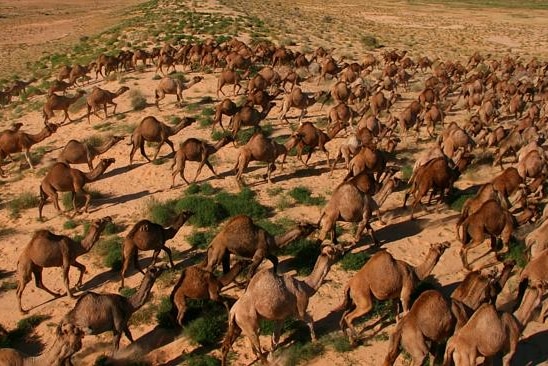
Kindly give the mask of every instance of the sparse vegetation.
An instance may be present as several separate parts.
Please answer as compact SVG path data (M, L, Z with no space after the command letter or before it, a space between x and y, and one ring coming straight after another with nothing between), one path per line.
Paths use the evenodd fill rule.
M8 202L9 216L14 219L20 217L21 211L27 209L37 207L39 202L39 198L36 194L29 192L23 192Z
M145 109L147 105L147 103L146 99L140 90L136 89L131 89L133 90L130 90L129 94L131 101L131 106L134 111L139 111Z

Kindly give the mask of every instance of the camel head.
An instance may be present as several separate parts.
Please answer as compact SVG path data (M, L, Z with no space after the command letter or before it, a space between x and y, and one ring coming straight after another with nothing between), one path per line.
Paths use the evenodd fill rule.
M44 124L47 129L51 134L55 133L60 126L59 124L44 122Z
M101 159L101 164L105 165L105 169L111 165L115 163L115 158L103 158L105 159Z
M303 222L299 222L297 225L298 229L300 230L303 235L303 237L307 237L308 236L318 229L319 229L319 225L316 223Z
M97 232L102 232L105 227L108 223L112 223L112 218L109 216L107 216L100 219L94 220L91 225L92 227L96 229Z
M115 143L119 142L125 139L125 137L123 136L119 136L116 135L112 136L112 138L113 139Z
M430 248L438 253L440 257L445 251L447 249L451 246L450 242L446 241L443 241L445 242L431 244Z
M330 262L333 262L339 257L345 253L341 245L336 245L331 242L331 241L326 239L321 243L320 256L326 257Z
M194 83L198 83L200 82L205 78L202 76L195 76L192 78L192 82Z
M67 352L67 355L71 355L79 351L82 347L82 339L86 333L82 329L72 324L62 322L57 326L56 331L56 335L59 340L65 344Z

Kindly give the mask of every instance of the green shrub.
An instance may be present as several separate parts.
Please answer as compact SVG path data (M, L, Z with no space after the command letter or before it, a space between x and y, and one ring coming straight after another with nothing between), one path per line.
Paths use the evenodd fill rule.
M407 182L410 178L412 174L413 170L413 166L408 164L405 164L401 169L402 180Z
M132 296L137 292L137 288L124 287L119 291L121 295L127 298L131 297Z
M185 333L192 341L204 346L211 346L216 344L222 339L227 327L227 318L226 309L220 304L211 302L205 303L201 303L205 305L201 310L201 315L194 319L190 320L193 315L189 310L185 315L185 319L189 319L189 321L185 327ZM199 302L195 302L191 304L194 309L194 313L196 313L196 304Z
M73 220L68 219L63 225L63 228L66 229L73 229L77 227L78 225L78 223Z
M216 195L216 198L222 206L226 209L230 216L245 214L257 220L267 217L269 212L269 208L259 203L256 198L256 194L250 189L246 187L236 194L232 194L225 192L221 192Z
M64 192L61 198L61 202L65 210L74 210L72 199L72 192ZM91 196L91 201L105 197L101 192L94 190L89 189L88 192ZM78 208L82 208L85 203L85 197L81 194L76 193L76 204Z
M17 322L16 328L8 332L6 336L0 339L0 348L13 348L16 344L29 339L27 339L36 327L44 321L50 318L50 316L44 315L33 315L22 319Z
M206 182L206 183L199 184L195 183L190 184L186 190L185 189L185 194L189 195L190 194L196 194L200 193L204 195L209 196L214 194L218 192L219 190L211 186L211 184Z
M229 216L229 214L224 207L218 204L215 199L207 196L197 195L190 195L179 200L176 205L176 211L191 210L195 213L189 218L189 223L198 227L206 227L215 226Z
M324 353L325 349L324 345L319 342L309 343L297 342L288 349L282 352L284 356L286 365L297 365L305 363L315 358L320 356Z
M150 220L163 226L167 226L177 214L175 208L177 201L175 200L169 200L165 202L160 202L153 198L148 201L146 205L148 214Z
M37 207L40 200L36 194L29 192L23 192L17 196L8 203L9 213L10 218L19 218L21 210Z
M123 239L117 236L112 236L105 239L101 240L94 246L93 251L96 252L101 259L102 257L103 265L109 268L113 271L119 271L122 267L122 243Z
M147 103L146 99L140 90L136 89L132 89L129 93L132 109L135 111L139 111L145 109L147 105Z
M365 48L369 50L375 49L380 47L380 44L378 40L372 35L365 35L361 36L360 41Z
M461 212L463 206L466 201L470 198L474 197L475 195L474 193L468 194L460 194L460 190L459 192L455 187L453 195L450 196L448 200L449 202L450 208L456 211Z
M221 361L212 356L208 355L191 355L185 359L183 364L189 366L217 366L221 365Z
M194 231L187 237L187 241L191 247L201 249L205 249L213 239L217 233L213 230L209 231Z
M298 275L307 275L311 273L314 267L316 261L320 253L320 247L316 241L308 239L300 239L293 242L281 250L281 254L286 255L292 255L291 266L296 268Z
M515 238L511 238L509 245L509 250L504 256L504 260L514 260L519 268L524 268L527 263L526 251L526 247L524 242L516 240Z
M119 233L125 230L125 226L116 224L117 223L112 222L108 222L105 227L103 233L103 235L111 235Z
M298 186L290 190L288 193L296 202L300 204L311 205L321 206L325 204L325 197L312 197L310 189L302 186Z
M348 253L342 258L340 262L341 268L347 271L356 271L362 268L362 267L367 261L370 257L370 255L364 251L354 253Z
M157 309L156 318L158 325L162 328L168 329L177 327L178 325L177 323L171 314L172 308L172 304L169 296L165 296L161 298L161 299Z

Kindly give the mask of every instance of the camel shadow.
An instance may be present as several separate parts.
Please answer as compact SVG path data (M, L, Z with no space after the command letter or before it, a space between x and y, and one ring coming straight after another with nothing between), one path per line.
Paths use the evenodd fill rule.
M294 172L286 174L276 176L272 178L272 182L274 183L278 182L285 181L292 178L302 178L319 176L330 171L328 167L321 168L317 168L312 166L307 167L309 168L295 170Z
M167 362L162 364L162 366L175 366L183 364L188 364L184 361L188 361L188 359L193 358L197 356L203 356L208 354L212 351L219 348L218 343L217 345L205 346L201 346L195 349L188 353L187 354L184 350L182 354Z
M430 223L430 220L423 218L416 218L411 221L403 221L398 223L385 226L375 230L375 233L379 241L383 244L392 242L396 241L412 236L416 235L422 232L423 228Z
M125 173L129 171L137 168L148 163L149 162L143 162L139 163L133 163L133 165L128 165L123 167L119 167L108 171L101 175L97 180L97 181L103 179L109 178L115 176Z
M4 279L10 277L12 277L15 273L15 271L12 271L0 270L0 279Z
M142 191L128 194L120 196L111 196L97 199L93 200L95 209L100 207L105 206L110 207L118 204L122 204L127 202L142 198L155 193L157 193L160 191L151 192L148 190L144 190Z
M110 270L103 272L96 275L91 279L82 285L80 289L82 292L91 291L100 287L109 282L113 282L118 279L119 281L119 271Z
M548 349L546 346L548 343L548 330L546 330L532 335L527 338L522 339L518 344L516 353L512 360L512 364L516 366L537 365L545 363L548 358Z

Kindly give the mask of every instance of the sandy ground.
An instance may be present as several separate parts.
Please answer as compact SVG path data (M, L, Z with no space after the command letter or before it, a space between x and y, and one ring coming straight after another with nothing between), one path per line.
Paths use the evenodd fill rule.
M152 198L162 201L180 196L185 187L180 185L174 189L169 189L171 182L170 162L159 165L149 164L137 154L134 168L129 168L127 139L104 155L115 158L116 162L103 177L89 187L102 193L106 197L93 200L89 213L77 217L77 221L88 221L108 215L117 223L127 228L119 235L124 236L134 223L147 215L146 204ZM419 264L431 243L448 240L452 243L432 273L442 285L448 286L462 279L464 275L458 254L460 247L453 230L458 213L447 208L422 210L414 221L408 221L408 211L400 209L404 192L395 192L382 208L388 225L373 224L384 247L398 258L413 264ZM153 68L149 67L143 73L130 73L125 85L141 91L151 105L139 112L131 111L129 92L118 98L118 112L127 116L120 120L110 115L105 121L93 116L89 125L82 109L72 115L78 119L35 147L45 146L48 151L34 172L26 168L20 171L17 163L7 164L10 178L2 180L1 201L7 203L22 192L37 193L44 168L51 164L67 141L100 134L94 127L107 122L113 125L107 133L126 131L150 114L162 120L174 115L182 116L194 114L177 106L173 96L167 96L159 110L153 106L155 82ZM267 194L269 189L280 186L284 192L296 186L308 186L313 193L327 198L346 173L342 166L330 178L323 154L314 153L308 169L291 156L283 171L274 172L274 185L265 184L259 177L263 166L244 175L247 182L264 205L275 207L281 198ZM0 226L12 229L0 243L0 267L4 281L13 283L15 279L16 261L23 247L30 239L34 230L47 229L71 236L82 233L82 225L70 230L62 229L67 217L57 215L50 201L44 209L45 222L37 221L37 208L22 211L19 218L11 218L5 205L0 212ZM149 323L131 327L137 345L125 348L130 343L122 337L122 355L150 351L145 359L157 365L175 365L182 362L183 355L199 348L183 336L174 337L171 332L155 329L155 319ZM310 301L309 309L320 330L337 333L340 314L329 314L342 302L344 285L353 274L335 265L328 276L327 281ZM27 30L18 38L0 42L0 47L11 47L15 44L39 44L61 38L78 28L73 20L67 20L58 6L38 7L42 2L29 2L28 11L36 17L33 25L40 24L40 12L54 13L55 17L40 34L32 33L33 26L21 21L19 26ZM31 281L23 294L23 306L31 309L30 314L43 314L51 317L35 330L45 344L50 341L53 327L74 304L74 300L64 297L56 299L37 289ZM386 337L377 337L347 353L338 353L329 348L324 355L309 362L314 365L379 365L385 356L388 344ZM546 338L548 326L533 321L526 329L513 365L537 364L547 359ZM119 274L107 271L98 257L85 255L79 258L87 267L84 289L102 292L118 292ZM217 153L213 164L222 177L217 180L204 168L199 180L236 193L239 187L230 171L238 153L237 148L229 145ZM74 357L77 365L91 365L98 355L110 353L111 333L85 337L83 350ZM17 310L15 290L0 291L1 324L10 330L22 316ZM528 54L545 53L548 48L540 49L525 35L516 36L509 30L506 34L495 31L485 36L490 41L503 43L507 48L516 41ZM195 103L205 96L215 97L217 75L205 74L202 82L184 93L185 103ZM486 165L465 174L455 185L461 189L489 180L498 170ZM273 219L284 217L317 221L321 207L297 206L277 211ZM86 29L84 33L100 30L116 17L110 3L98 1L97 11L88 16L98 18L94 28ZM5 127L14 122L23 122L25 130L35 132L42 127L42 114L35 110L15 120L4 115L2 123ZM401 8L399 13L369 14L362 17L398 29L400 19L406 15ZM210 139L210 129L191 126L172 138L176 146L189 137ZM248 344L241 336L233 348L238 352L233 364L247 364L253 360ZM44 269L45 284L57 291L64 291L60 269ZM186 239L193 229L185 225L168 246L182 252L190 248ZM430 145L412 137L398 148L398 152L415 154ZM472 15L467 21L484 17L487 22L503 27L502 10ZM274 135L287 134L291 131L277 119L279 112L277 106L265 122L274 125ZM538 34L548 18L531 14L531 34ZM155 285L152 302L170 293L172 283ZM403 98L392 110L396 113L416 97L416 92L402 91ZM100 81L84 86L88 91L93 85L115 91L120 85L118 81ZM516 276L512 276L504 292L501 303L508 302L516 288ZM328 80L317 86L314 78L302 86L304 90L328 89L334 81ZM447 116L446 122L463 122L467 112L458 108ZM316 105L309 110L306 120L313 122L327 114ZM345 37L332 39L338 56L345 54ZM428 54L435 55L438 49L427 39L419 46ZM197 5L200 10L222 10L226 8L212 2ZM125 286L137 286L143 276L132 272ZM0 0L0 9L8 14L8 19L17 19L18 13L11 16L9 2ZM335 155L342 138L338 138L328 144L331 157ZM425 75L417 74L410 89L419 90ZM350 240L353 225L341 224L345 231L342 240ZM193 175L197 164L191 162L187 167L187 177ZM74 5L70 18L87 10ZM365 236L358 251L368 247L369 238ZM393 330L394 324L380 330L386 336ZM71 284L77 280L77 271L71 268ZM50 28L56 21L65 32ZM460 51L462 55L470 54L472 49L466 47ZM135 3L135 0L115 3L121 6ZM159 156L165 156L170 150L164 146ZM308 6L321 10L320 4L312 2ZM468 14L464 9L450 10L459 14ZM400 357L396 364L400 365L409 362ZM43 101L44 96L36 96L31 101ZM473 256L485 250L487 246L481 246ZM151 253L141 253L141 258L149 258ZM269 340L264 336L263 345L269 345ZM212 350L213 356L219 356L219 350ZM281 265L280 271L292 270ZM296 117L298 112L292 111L289 116ZM309 37L316 35L311 27ZM86 165L77 167L87 172ZM1 17L0 27L7 20ZM412 6L409 11L420 11ZM36 352L36 347L25 350Z

